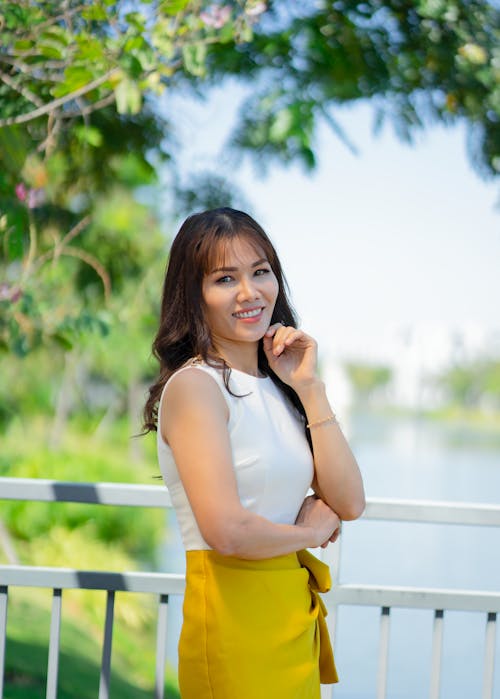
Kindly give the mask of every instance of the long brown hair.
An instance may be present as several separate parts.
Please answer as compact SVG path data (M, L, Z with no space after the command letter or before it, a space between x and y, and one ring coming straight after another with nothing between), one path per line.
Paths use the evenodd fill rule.
M152 346L153 353L160 363L160 372L157 381L151 385L143 414L144 433L157 430L158 405L163 387L171 375L191 359L197 357L222 371L226 389L231 392L229 386L230 368L223 358L215 356L209 327L204 317L202 291L203 277L223 258L226 247L236 238L243 238L263 251L278 282L278 294L270 323L281 322L288 326L297 327L297 318L288 298L288 288L279 259L273 245L260 225L246 213L225 207L206 211L189 216L182 225L172 244L164 282L161 309L160 325ZM269 376L280 390L305 419L305 411L295 391L279 379L269 366L261 339L258 350L258 366L261 373Z

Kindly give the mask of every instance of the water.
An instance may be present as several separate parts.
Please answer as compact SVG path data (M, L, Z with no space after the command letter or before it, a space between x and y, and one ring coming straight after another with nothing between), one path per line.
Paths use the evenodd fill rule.
M353 418L350 440L363 473L367 496L374 497L455 501L499 504L500 500L500 436L416 419L387 419L358 415ZM500 587L500 532L498 528L371 521L344 523L340 582L499 591ZM433 611L394 609L391 613L388 689L388 699L423 699L428 696L430 679ZM340 607L338 614L338 638L336 653L341 681L334 694L335 699L370 699L375 697L378 655L380 609L366 607ZM485 615L465 612L445 612L441 699L480 699L482 688ZM493 699L500 699L500 677L497 678ZM496 662L500 670L500 642Z
M461 427L451 427L416 418L386 418L357 414L347 426L352 447L362 470L367 496L500 504L500 435ZM500 528L369 521L344 522L340 582L500 591ZM375 699L380 609L368 607L341 607L338 613L338 637L335 653L341 681L334 691L335 699ZM425 699L429 692L433 611L394 609L391 614L388 699ZM441 699L481 699L485 615L465 612L446 612L445 616ZM166 552L165 570L183 572L184 560L177 529L172 525ZM176 664L176 648L181 621L181 601L173 598L170 616L169 659ZM497 675L493 699L500 699L500 638L497 649Z

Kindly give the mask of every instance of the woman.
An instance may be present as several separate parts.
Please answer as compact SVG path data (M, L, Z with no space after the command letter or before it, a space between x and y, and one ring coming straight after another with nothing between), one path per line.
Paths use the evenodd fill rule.
M145 429L157 429L159 464L178 518L186 553L186 586L183 627L179 644L179 681L182 699L319 699L321 682L336 682L337 676L324 620L324 608L316 592L329 589L328 568L304 549L326 545L338 537L341 520L359 518L365 506L361 474L326 397L324 385L318 378L316 341L299 329L287 298L282 268L272 244L260 226L249 215L226 207L189 216L173 242L164 285L160 327L152 348L160 363L160 378L150 389L145 411ZM310 487L316 495L306 497Z

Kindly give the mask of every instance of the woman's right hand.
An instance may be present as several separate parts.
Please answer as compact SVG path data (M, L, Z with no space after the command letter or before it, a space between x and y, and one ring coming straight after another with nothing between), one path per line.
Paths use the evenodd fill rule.
M336 540L340 531L341 522L337 514L321 499L313 495L306 497L298 514L295 524L299 526L310 527L314 532L314 540L311 544L311 547L326 547L329 542Z

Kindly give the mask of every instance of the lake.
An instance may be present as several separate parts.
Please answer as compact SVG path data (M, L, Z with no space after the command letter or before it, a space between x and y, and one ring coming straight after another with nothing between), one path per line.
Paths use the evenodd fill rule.
M367 497L439 500L500 504L500 435L493 432L409 417L386 417L355 413L344 427L363 474ZM384 522L360 520L343 524L340 582L500 591L500 528ZM340 607L338 614L338 633L335 654L341 682L334 690L335 699L375 699L380 609L368 607ZM432 611L393 609L391 615L388 699L426 699L429 690L433 616ZM441 699L481 699L482 686L485 615L465 612L446 612L444 619L444 636ZM184 559L174 515L169 512L169 540L165 551L164 570L183 573ZM181 600L172 598L169 634L169 660L176 664L176 648L181 620ZM500 637L497 641L496 679L494 699L500 699Z

